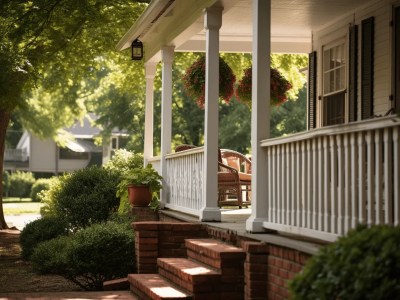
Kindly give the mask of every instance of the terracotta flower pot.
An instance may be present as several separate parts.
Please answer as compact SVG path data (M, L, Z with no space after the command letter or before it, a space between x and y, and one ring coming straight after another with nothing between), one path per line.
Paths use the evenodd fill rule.
M151 189L147 186L141 186L129 185L128 188L128 197L130 202L133 206L140 207L145 207L149 205L151 201L152 196L150 190Z

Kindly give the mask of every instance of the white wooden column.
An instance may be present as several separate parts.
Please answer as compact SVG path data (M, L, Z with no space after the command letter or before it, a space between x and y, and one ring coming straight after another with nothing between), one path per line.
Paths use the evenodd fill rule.
M204 16L204 24L206 31L206 73L205 96L205 141L204 145L205 157L204 161L203 194L203 206L201 210L200 217L200 221L221 221L221 213L218 204L217 174L218 170L218 109L219 87L219 30L222 24L222 7L213 7L205 9Z
M145 167L148 163L148 160L153 157L153 131L154 109L153 111L154 103L154 79L156 71L157 63L155 62L146 62L145 65L146 89L145 119L144 140L144 163Z
M172 119L172 66L174 54L174 47L170 46L161 48L162 64L162 92L161 115L161 177L166 178L167 174L166 161L165 156L171 152ZM161 205L163 208L168 198L168 187L166 184L165 180L163 180L163 187L161 193Z
M260 232L264 230L262 225L264 221L267 221L268 211L268 194L267 188L268 176L267 155L265 150L260 147L260 141L269 138L270 126L270 48L271 32L271 0L253 0L253 29L252 64L252 104L251 127L252 168L252 203L251 207L252 211L250 218L246 222L246 230L250 232Z

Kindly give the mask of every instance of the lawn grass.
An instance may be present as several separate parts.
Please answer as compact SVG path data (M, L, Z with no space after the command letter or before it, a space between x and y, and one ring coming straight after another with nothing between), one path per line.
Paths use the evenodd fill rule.
M16 203L27 202L31 202L32 200L31 198L27 198L11 197L3 197L3 203Z
M33 202L4 202L3 205L4 214L7 215L31 214L40 214L40 209L43 205L43 203Z

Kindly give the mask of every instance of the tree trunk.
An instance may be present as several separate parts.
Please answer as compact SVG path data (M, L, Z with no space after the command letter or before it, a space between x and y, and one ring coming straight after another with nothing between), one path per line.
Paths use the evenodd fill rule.
M11 113L12 112L1 110L0 111L0 230L3 229L7 229L9 228L6 222L5 221L3 207L3 168L4 164L5 146L6 132L9 124Z

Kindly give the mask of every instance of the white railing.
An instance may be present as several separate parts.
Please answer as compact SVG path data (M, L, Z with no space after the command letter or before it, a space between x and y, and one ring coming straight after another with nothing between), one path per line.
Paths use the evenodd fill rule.
M195 215L199 215L203 200L203 171L204 151L204 147L197 147L197 148L166 155L166 161L168 173L166 180L168 191L166 207Z
M28 155L26 150L24 149L5 149L5 152L4 161L23 162L29 161L28 160Z
M159 156L154 156L156 157L152 157L148 159L148 163L151 164L154 169L160 174L161 174L161 157Z
M359 223L374 224L400 224L399 181L400 156L399 139L400 119L395 117L386 117L346 125L334 126L318 129L284 138L265 140L260 143L267 153L268 184L268 221L263 224L266 228L305 235L331 241L344 234Z

